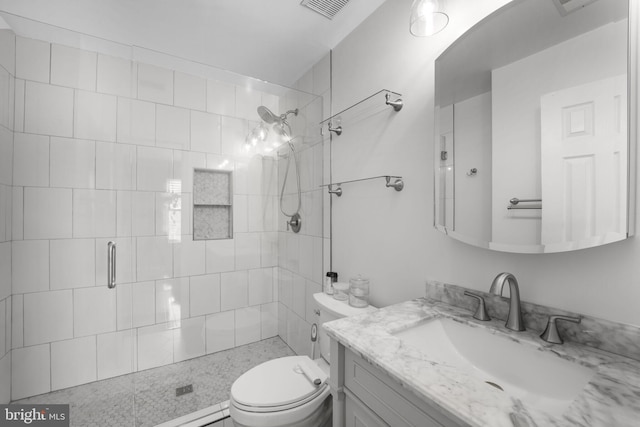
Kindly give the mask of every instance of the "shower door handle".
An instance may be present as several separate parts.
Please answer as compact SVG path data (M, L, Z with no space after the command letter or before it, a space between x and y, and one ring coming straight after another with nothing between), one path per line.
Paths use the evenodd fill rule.
M108 242L107 257L107 285L109 289L115 288L116 284L116 245L114 241Z

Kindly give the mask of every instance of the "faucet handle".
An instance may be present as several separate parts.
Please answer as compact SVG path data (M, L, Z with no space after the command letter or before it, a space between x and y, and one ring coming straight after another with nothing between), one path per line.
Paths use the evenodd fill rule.
M564 342L561 337L557 328L556 320L569 321L575 323L580 323L582 318L566 316L558 315L551 315L549 317L547 325L544 331L540 336L544 341L551 343L557 344L561 344Z
M477 299L480 302L473 316L476 320L487 321L491 320L491 319L486 309L485 302L482 296L466 291L465 290L464 295Z

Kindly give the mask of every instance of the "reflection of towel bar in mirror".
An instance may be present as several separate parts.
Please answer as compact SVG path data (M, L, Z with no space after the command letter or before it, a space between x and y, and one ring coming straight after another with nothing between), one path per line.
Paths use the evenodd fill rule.
M329 194L335 194L339 197L341 196L343 191L341 187L344 184L375 179L381 178L385 178L386 182L385 186L393 188L397 191L401 191L404 187L404 183L401 176L382 175L384 176L378 176L358 179L346 181L342 181L338 183L324 184L319 187L328 187ZM391 178L395 178L395 182L391 182ZM337 186L334 190L333 186Z
M518 204L523 203L541 203L543 199L525 199L513 198L509 200L510 205L506 207L508 210L517 209L542 209L542 206L532 206L528 205L522 206Z

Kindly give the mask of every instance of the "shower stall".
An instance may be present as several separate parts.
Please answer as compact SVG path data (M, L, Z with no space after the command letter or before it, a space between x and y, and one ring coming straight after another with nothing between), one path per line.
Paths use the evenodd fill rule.
M320 132L324 90L298 90L270 84L134 46L128 46L0 13L11 29L0 30L0 390L0 403L69 404L71 425L153 425L218 404L224 385L248 368L234 362L256 363L289 353L307 353L308 327L313 321L309 295L321 289L324 237L322 180L325 137ZM246 146L253 129L271 126L266 141ZM298 234L291 231L295 216L302 217ZM203 390L214 380L217 394ZM210 172L194 179L194 171Z

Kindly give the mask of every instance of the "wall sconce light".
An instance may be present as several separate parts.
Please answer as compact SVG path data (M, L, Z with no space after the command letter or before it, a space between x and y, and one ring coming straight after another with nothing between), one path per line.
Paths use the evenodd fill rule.
M410 22L410 31L412 35L419 37L431 36L443 30L447 25L449 21L449 17L446 13L442 12L442 8L441 4L444 0L414 0L411 7Z

